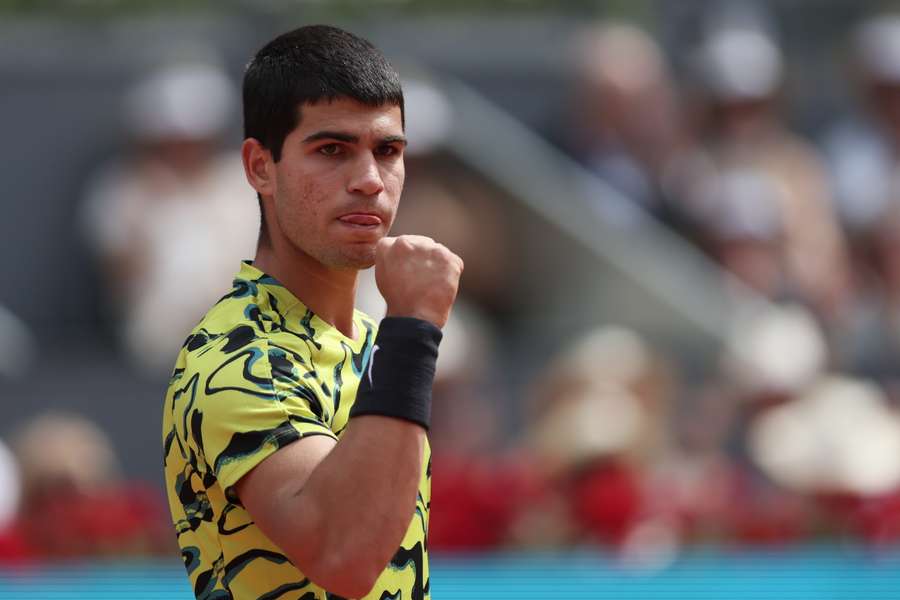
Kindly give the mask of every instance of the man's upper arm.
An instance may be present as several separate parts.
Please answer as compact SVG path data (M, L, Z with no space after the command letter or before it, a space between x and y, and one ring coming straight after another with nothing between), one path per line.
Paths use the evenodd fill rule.
M295 536L290 524L297 494L302 489L312 472L337 443L331 436L313 435L298 440L280 449L263 460L239 480L235 485L235 490L241 502L259 528L284 551Z

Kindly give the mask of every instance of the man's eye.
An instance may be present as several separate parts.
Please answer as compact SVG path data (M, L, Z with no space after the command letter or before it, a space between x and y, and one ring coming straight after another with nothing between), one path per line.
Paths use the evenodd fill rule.
M337 144L328 144L323 146L319 147L318 152L324 155L329 156L334 156L340 154L340 146Z
M376 154L383 156L393 156L399 153L399 149L394 146L390 145L386 145L380 146L376 149Z

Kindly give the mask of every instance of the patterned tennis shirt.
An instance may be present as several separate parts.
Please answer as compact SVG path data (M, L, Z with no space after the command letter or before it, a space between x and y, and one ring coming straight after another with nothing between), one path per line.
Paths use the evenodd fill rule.
M235 483L266 457L304 436L324 435L340 440L373 346L377 325L360 310L353 315L359 340L350 339L318 317L277 281L244 261L230 291L208 313L183 344L165 398L163 434L167 495L181 553L197 599L267 599L334 600L338 599L313 583L258 529L234 492ZM426 445L415 512L400 547L365 599L424 600L430 597L426 540L430 502L430 448Z

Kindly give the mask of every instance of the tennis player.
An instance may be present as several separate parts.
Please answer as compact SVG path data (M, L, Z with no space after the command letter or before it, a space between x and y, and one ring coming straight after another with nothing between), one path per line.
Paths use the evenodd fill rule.
M241 264L230 291L208 312L183 345L166 394L163 429L167 494L183 558L196 598L248 599L429 598L430 585L426 543L430 500L430 452L427 439L432 381L441 333L456 295L463 261L432 239L415 236L388 237L404 182L404 108L399 76L371 43L331 26L309 26L284 34L262 47L247 67L243 84L245 139L241 150L246 177L258 194L262 212L261 235L254 261ZM379 324L354 308L358 271L373 265L388 314Z

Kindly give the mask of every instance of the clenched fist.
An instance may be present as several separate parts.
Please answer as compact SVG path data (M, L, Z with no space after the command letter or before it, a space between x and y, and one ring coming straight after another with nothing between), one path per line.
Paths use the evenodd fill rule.
M427 237L414 235L403 235L396 237L386 237L379 241L376 247L375 268L376 283L387 304L386 316L413 317L429 321L439 327L445 325L457 293L459 281L463 268L463 261L444 246Z

